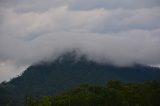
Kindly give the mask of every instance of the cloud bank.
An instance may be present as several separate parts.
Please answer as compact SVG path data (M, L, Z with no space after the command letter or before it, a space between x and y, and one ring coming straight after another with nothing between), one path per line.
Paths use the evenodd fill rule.
M13 73L18 72L13 70L18 70L22 69L22 67L33 64L40 61L44 59L46 60L53 59L63 53L74 49L78 49L81 54L87 55L89 59L98 62L109 62L115 65L122 66L128 66L136 63L148 65L155 65L160 64L160 18L160 4L159 0L140 0L142 1L134 0L135 1L129 0L111 0L83 0L79 1L71 0L35 0L34 2L31 0L15 0L11 1L7 0L0 0L0 63L0 77L5 75L7 76L13 76ZM9 72L4 70L4 63L6 67L12 67L12 70ZM7 73L12 73L9 75L5 73Z

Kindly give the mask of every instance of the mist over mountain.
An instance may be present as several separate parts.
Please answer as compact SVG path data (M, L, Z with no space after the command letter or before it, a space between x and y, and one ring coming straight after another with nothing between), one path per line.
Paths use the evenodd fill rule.
M102 85L102 86L111 80L116 80L124 82L136 82L132 85L141 86L137 84L149 80L157 80L149 84L142 84L142 91L144 90L146 95L139 94L142 98L148 96L148 91L151 98L143 99L139 99L133 91L132 88L136 91L136 87L129 84L126 84L130 86L132 94L136 96L138 101L141 100L145 101L149 99L154 103L153 99L157 92L160 92L159 89L155 90L151 88L159 88L159 83L155 83L160 80L160 68L156 68L160 65L160 14L160 0L81 0L0 0L0 106L22 106L27 96L38 97L37 102L42 100L44 95L51 96L59 95L71 88L84 83L96 85ZM130 90L124 90L127 100L129 95ZM148 101L144 106L151 105ZM159 95L156 99L159 105ZM134 104L139 106L139 102L130 104ZM146 86L151 90L144 89ZM124 100L125 104L130 105ZM84 100L83 96L80 100Z
M76 49L78 49L81 55L85 54L88 59L94 61L98 63L109 63L113 64L117 66L131 66L135 64L154 65L160 65L160 45L160 15L157 13L160 13L160 0L120 0L122 1L116 0L79 0L81 1L73 0L33 0L11 0L0 0L0 68L0 81L8 80L19 73L28 66L32 65L40 61L44 60L48 61L52 61L64 53Z
M107 83L107 81L112 80L118 80L128 82L142 82L146 80L160 80L160 69L142 65L136 64L130 67L118 67L111 64L101 64L87 59L85 55L83 56L78 56L75 51L71 52L68 52L58 57L58 58L51 62L40 62L40 63L29 66L22 74L15 78L14 78L8 82L0 84L0 88L6 90L7 93L0 96L6 96L12 98L11 104L15 105L15 103L17 103L16 105L22 104L24 100L25 96L41 96L48 95L52 96L55 95L60 94L69 89L80 84L94 84L103 85Z

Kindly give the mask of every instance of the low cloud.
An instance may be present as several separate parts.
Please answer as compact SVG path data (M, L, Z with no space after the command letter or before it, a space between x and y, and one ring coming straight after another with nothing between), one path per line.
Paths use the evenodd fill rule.
M25 41L24 39L17 39L7 38L2 42L5 46L1 45L1 54L0 56L2 60L7 60L11 59L18 63L30 64L35 63L44 59L52 57L54 58L67 51L75 49L79 49L81 53L86 55L92 60L99 62L100 62L102 58L104 60L102 61L111 62L116 65L120 65L125 66L130 65L135 63L146 64L159 64L160 62L159 53L160 55L160 49L159 44L160 42L159 35L156 34L160 32L160 29L152 31L150 31L134 30L125 32L110 34L105 34L74 32L57 32L53 33L53 32L34 38L35 39ZM5 42L8 41L10 42Z
M110 1L102 0L98 1L92 0L83 0L79 1L67 0L53 0L41 1L35 2L28 0L29 1L19 0L13 0L14 2L7 0L1 0L0 7L0 65L0 71L1 75L8 75L9 71L3 71L5 66L11 70L22 69L21 67L27 66L38 62L45 59L46 60L54 59L64 52L69 51L74 49L78 49L81 54L87 55L88 59L101 63L111 63L115 65L122 66L129 66L135 63L143 64L148 65L155 65L160 64L160 56L159 58L160 50L160 14L159 16L160 10L159 1L157 0L149 1L151 0L143 1L128 1L124 0L120 1L116 0Z

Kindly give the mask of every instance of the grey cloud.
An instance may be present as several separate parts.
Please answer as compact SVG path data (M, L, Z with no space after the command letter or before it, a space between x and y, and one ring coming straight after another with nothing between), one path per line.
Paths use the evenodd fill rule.
M61 6L67 5L70 4L71 1L74 1L72 0L33 0L35 1L31 0L1 0L0 2L0 6L4 8L13 8L18 12L22 12L37 11L35 12L42 11L46 11L51 8L55 8Z
M147 30L151 30L158 29L160 26L160 15L156 13L160 13L160 7L157 7L150 9L126 10L122 9L111 10L97 9L89 11L75 11L69 10L67 6L61 6L63 7L56 8L52 8L47 11L39 13L36 12L18 13L12 9L5 10L1 13L3 17L3 23L0 30L5 33L11 33L17 36L19 35L21 36L25 36L29 37L30 35L35 37L38 36L43 35L43 33L51 32L70 31L91 32L100 33L104 33L121 32L136 29ZM20 29L17 32L16 29Z
M127 66L132 64L137 63L148 65L153 65L160 64L160 56L159 58L160 50L160 14L159 16L160 11L159 0L142 0L140 1L136 0L132 1L126 0L98 0L100 1L92 0L83 0L79 1L71 0L48 0L44 1L40 0L35 0L34 2L30 0L0 0L0 64L0 68L6 70L16 70L17 67L21 67L30 65L43 60L49 61L53 60L65 51L69 51L74 49L78 49L80 54L84 54L87 55L88 59L98 62L103 63L109 62L115 65L122 66ZM9 68L6 69L2 66L6 66ZM0 73L2 73L1 69Z
M114 35L86 33L70 33L66 32L60 33L53 33L47 34L31 41L28 41L25 45L25 43L19 41L19 40L15 41L7 40L11 42L7 42L6 45L7 47L0 46L2 51L1 54L6 55L7 59L12 59L16 61L21 63L24 62L25 64L34 63L44 59L50 59L53 55L53 59L55 58L63 52L77 48L80 50L80 53L87 55L90 59L94 61L100 62L103 57L103 61L107 62L108 60L113 63L113 64L122 66L131 65L134 63L147 64L156 64L160 63L160 57L159 59L160 49L159 45L160 41L160 38L155 35L155 37L151 37L158 31L147 32L143 31L138 31L134 30L136 31L132 31L121 33L119 33Z
M88 10L98 8L113 9L122 8L127 9L131 9L146 8L151 8L155 7L160 6L160 1L158 0L97 0L99 1L95 0L82 0L78 1L75 1L71 3L70 8L77 10Z
M0 62L0 81L2 81L12 79L13 76L16 76L22 74L20 73L28 67L26 66L18 66L13 63L9 61L4 61L6 62Z
M69 6L70 9L75 10L88 10L100 8L109 9L115 9L119 8L128 9L148 8L151 8L160 6L160 1L158 0L44 0L46 1L40 0L11 0L1 0L0 2L0 6L6 8L14 8L18 11L20 12L35 11L45 11L51 8L53 8L66 5Z
M160 37L159 36L159 21L160 15L156 13L160 10L158 7L150 9L129 10L125 10L121 9L113 10L97 9L89 11L75 11L69 10L67 6L63 6L58 8L52 8L44 12L38 13L36 12L18 13L12 9L4 10L0 13L3 15L3 24L0 25L1 36L0 37L0 59L4 61L7 60L13 60L17 62L27 64L31 64L39 61L45 58L50 58L50 56L59 54L67 50L71 50L75 48L78 48L85 53L89 57L96 57L95 61L99 61L99 57L105 59L104 61L111 61L115 64L120 65L126 65L135 63L148 64L158 64L159 62L158 53L159 55L159 48L158 46ZM93 56L91 55L93 52Z

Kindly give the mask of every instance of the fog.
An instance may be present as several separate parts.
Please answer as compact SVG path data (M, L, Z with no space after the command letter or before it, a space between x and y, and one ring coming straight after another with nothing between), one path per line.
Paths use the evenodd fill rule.
M103 0L98 1L94 0L83 0L79 1L69 0L45 0L47 1L39 0L35 0L34 2L30 0L15 0L11 1L7 0L0 0L0 64L0 80L5 80L23 71L25 67L43 60L47 61L51 61L53 60L65 52L68 52L74 50L78 50L80 55L86 55L88 59L100 63L110 63L119 66L130 66L136 63L140 64L149 65L156 65L160 64L160 45L160 13L160 2L157 0L146 0L138 1L124 0L120 1L116 0L111 1Z

